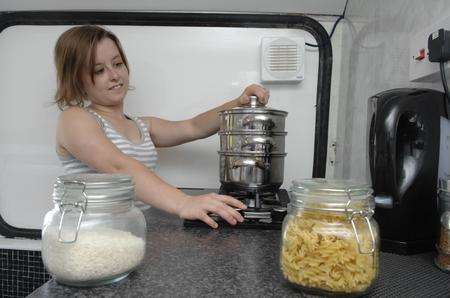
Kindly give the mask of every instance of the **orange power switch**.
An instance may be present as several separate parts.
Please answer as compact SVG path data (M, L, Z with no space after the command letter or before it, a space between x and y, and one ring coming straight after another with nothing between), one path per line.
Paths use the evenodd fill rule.
M426 56L425 49L420 49L417 56L413 59L420 61L423 60Z

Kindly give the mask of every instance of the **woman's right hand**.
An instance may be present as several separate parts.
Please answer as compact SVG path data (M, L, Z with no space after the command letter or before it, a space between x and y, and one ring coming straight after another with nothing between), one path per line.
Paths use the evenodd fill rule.
M213 228L217 228L218 224L207 214L214 213L226 220L229 224L234 225L238 222L243 222L244 219L240 213L234 208L243 209L247 209L246 205L240 201L229 196L216 194L216 193L195 196L191 196L187 198L179 210L179 216L184 219L194 220L198 219L201 220Z
M245 106L249 104L250 104L250 96L252 95L256 95L258 100L261 104L266 105L268 102L270 95L270 94L269 90L268 90L262 86L257 84L253 84L248 86L247 86L241 95L237 98L238 106Z

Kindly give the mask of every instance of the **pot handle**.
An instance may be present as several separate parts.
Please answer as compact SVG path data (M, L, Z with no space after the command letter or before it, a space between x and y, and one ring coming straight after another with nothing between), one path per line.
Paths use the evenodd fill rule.
M246 137L243 141L241 145L241 150L243 150L247 147L251 145L255 145L260 144L266 145L268 147L266 151L272 151L274 148L274 141L272 137L264 136L256 136L249 140L249 137Z
M263 106L263 104L262 104L258 101L258 97L254 95L250 95L252 96L249 96L250 100L249 105L253 108Z
M247 127L253 124L258 122L261 123L266 126L269 130L275 127L275 124L271 118L267 117L267 115L247 115L242 119L242 123L243 127Z
M233 162L232 168L237 168L247 166L251 166L255 167L255 166L261 169L265 170L269 168L269 166L259 161L252 159L238 159Z

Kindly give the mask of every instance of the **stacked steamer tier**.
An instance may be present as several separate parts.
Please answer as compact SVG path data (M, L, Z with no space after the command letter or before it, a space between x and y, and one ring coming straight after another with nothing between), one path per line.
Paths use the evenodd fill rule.
M253 193L271 192L276 193L283 182L285 150L285 120L287 112L268 108L259 104L256 96L251 96L250 106L234 108L220 112L221 123L219 132L220 138L220 176L221 188L226 191L232 191L241 190Z

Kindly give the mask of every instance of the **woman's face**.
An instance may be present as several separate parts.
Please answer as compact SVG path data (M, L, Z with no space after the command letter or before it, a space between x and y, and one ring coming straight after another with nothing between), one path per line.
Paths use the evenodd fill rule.
M118 49L114 42L108 38L103 38L97 45L95 54L94 79L94 83L92 83L89 68L85 67L82 77L84 89L87 95L87 99L91 101L94 104L105 106L113 106L122 103L125 96L128 90L129 82L129 75L128 70L123 62L122 58Z

